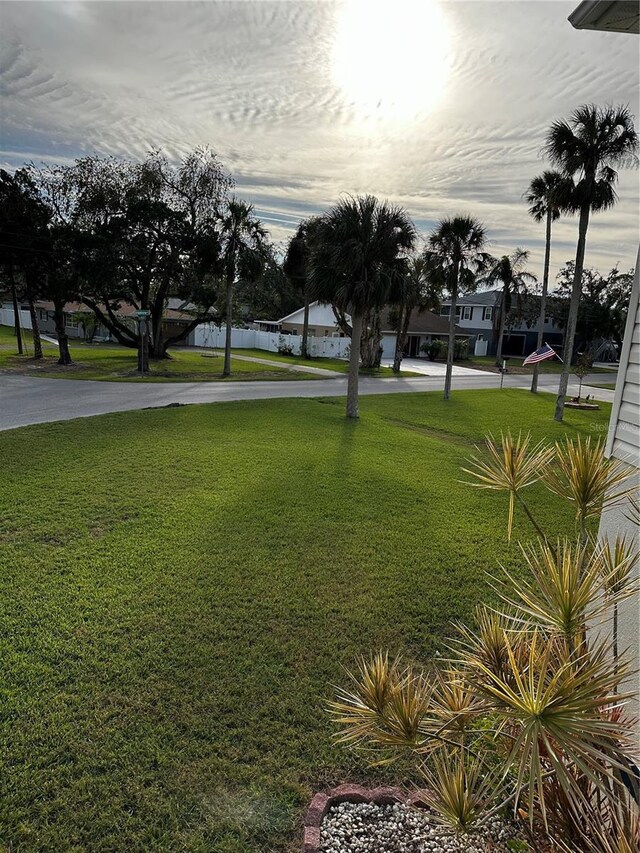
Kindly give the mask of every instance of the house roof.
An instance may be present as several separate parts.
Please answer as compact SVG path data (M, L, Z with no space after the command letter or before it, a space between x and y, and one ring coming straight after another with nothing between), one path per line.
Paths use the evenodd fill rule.
M443 335L449 333L449 318L437 315L430 311L413 311L409 327L408 334L436 334ZM391 326L389 319L390 309L386 308L381 315L381 328L383 332L390 333L396 332ZM462 328L456 324L455 329L455 334L460 336L471 337L469 331Z
M583 0L567 18L575 29L588 29L602 31L640 33L640 9L637 0Z
M501 295L501 290L488 290L490 291L478 292L459 297L457 300L457 305L470 306L495 306L499 300ZM450 304L450 299L444 299L443 302L444 305Z
M279 323L286 322L291 318L300 313L304 308L300 308L281 318L277 321L275 321ZM309 308L319 304L317 300L313 302L309 303Z
M182 300L168 300L178 302L187 310L180 310L170 307L165 308L163 315L164 320L171 320L187 322L193 320L193 315L189 312L195 309L188 303L186 303ZM64 312L71 314L80 312L85 313L92 313L92 309L82 302L67 302L64 307ZM115 313L121 317L131 317L137 309L133 305L123 302ZM44 300L35 302L36 306L44 310L53 311L55 306L53 302Z

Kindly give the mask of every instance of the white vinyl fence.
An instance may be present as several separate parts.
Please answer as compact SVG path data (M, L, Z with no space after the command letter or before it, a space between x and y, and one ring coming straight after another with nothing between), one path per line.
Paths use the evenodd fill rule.
M232 328L232 338L231 343L233 348L253 348L273 352L277 352L284 347L291 348L293 355L300 355L302 338L300 335L286 335L279 333L264 332L252 329ZM308 342L311 355L315 357L324 357L347 358L350 345L350 337L309 337ZM224 349L226 326L219 327L211 323L204 323L199 325L189 337L189 344L198 347ZM0 308L0 325L14 326L14 313L12 308ZM20 321L22 329L31 330L31 323L29 311L20 310Z
M13 308L0 308L0 325L10 326L14 327L14 313ZM31 330L32 326L29 311L19 310L21 328Z
M291 348L294 355L300 355L301 350L302 336L258 331L259 330L232 328L231 342L232 348L252 348L264 350L268 352L277 352L284 347ZM347 358L351 339L347 337L309 337L308 342L311 355L315 357L326 357ZM199 347L223 349L225 342L226 326L219 327L214 324L204 323L195 328L193 340L193 345Z

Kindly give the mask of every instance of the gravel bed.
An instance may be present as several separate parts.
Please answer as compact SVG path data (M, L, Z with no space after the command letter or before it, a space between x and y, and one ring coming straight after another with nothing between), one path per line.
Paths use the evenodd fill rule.
M508 853L507 841L516 835L512 827L495 819L480 831L463 836L452 834L445 829L433 823L428 810L412 808L403 804L381 805L370 803L342 803L331 808L324 818L321 828L321 853L490 853Z

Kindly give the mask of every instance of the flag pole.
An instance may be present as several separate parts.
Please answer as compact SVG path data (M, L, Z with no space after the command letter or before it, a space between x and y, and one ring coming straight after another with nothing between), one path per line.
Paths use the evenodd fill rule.
M545 340L545 345L547 346L554 351L556 357L561 363L565 363L564 362L557 353L553 347L551 347Z

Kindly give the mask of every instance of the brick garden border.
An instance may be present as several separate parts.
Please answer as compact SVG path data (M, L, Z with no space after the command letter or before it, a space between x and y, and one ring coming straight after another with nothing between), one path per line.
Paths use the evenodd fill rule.
M321 840L320 835L322 821L331 807L344 802L359 803L374 803L380 805L388 805L398 803L413 804L421 801L419 792L410 796L399 788L393 787L378 787L371 790L358 785L344 784L331 790L326 794L318 793L314 796L306 813L302 849L302 853L319 853Z

